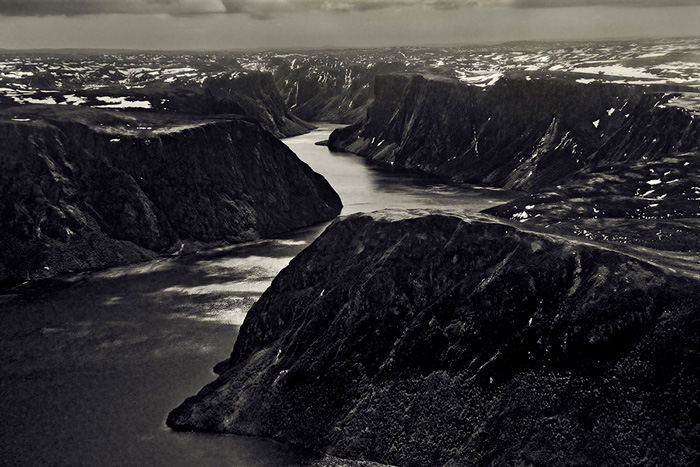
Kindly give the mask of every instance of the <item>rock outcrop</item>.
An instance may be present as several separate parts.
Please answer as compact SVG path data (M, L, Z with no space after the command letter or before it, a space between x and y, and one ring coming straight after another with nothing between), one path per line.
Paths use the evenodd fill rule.
M0 282L7 283L48 276L64 271L107 266L143 260L190 245L245 241L332 219L341 209L340 199L327 182L302 162L283 144L254 121L235 117L201 119L183 116L145 112L134 114L57 106L19 106L0 112L0 196L3 200L0 217Z
M482 87L464 84L455 80L427 75L398 75L377 76L375 87L375 99L363 121L334 132L328 141L331 149L356 153L381 164L427 172L466 182L530 191L559 182L578 170L616 162L660 158L670 154L700 149L700 120L695 119L692 101L697 94L653 92L647 87L600 83L583 84L566 75L548 76L514 74L501 78L494 86Z
M313 126L300 119L292 113L278 90L271 74L267 73L246 71L245 73L235 72L229 75L217 76L206 79L202 84L204 95L203 103L206 114L215 113L235 113L254 118L267 130L279 137L296 135L307 133ZM182 110L187 111L193 103L184 103Z
M458 217L420 212L382 211L370 214L357 214L337 221L283 270L247 315L229 360L217 366L219 378L171 412L166 422L174 429L237 433L272 437L340 457L369 460L400 466L535 465L693 465L700 461L700 404L700 308L698 275L588 242L526 231L490 217Z

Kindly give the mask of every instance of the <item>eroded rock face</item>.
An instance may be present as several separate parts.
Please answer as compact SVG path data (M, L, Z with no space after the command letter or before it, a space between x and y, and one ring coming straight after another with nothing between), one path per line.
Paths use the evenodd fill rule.
M329 142L330 149L353 152L383 164L431 173L462 181L529 191L558 182L581 169L617 162L660 158L673 153L700 149L700 120L695 119L697 100L682 97L695 94L652 92L646 87L597 83L581 84L574 78L511 74L490 87L469 86L453 80L426 75L378 75L375 85L375 99L363 121L332 133Z
M358 64L349 64L342 60L330 60L324 63L311 63L304 66L292 69L287 61L279 59L269 64L275 69L275 81L287 104L296 116L308 121L325 121L341 123L353 123L363 119L374 96L374 84L376 75L402 71L406 68L402 63L394 63L374 62L369 66Z
M8 283L55 274L59 272L134 262L190 244L245 241L332 219L340 212L341 204L337 195L323 178L303 163L282 143L254 122L243 119L195 119L188 117L150 113L134 114L52 106L25 106L6 109L0 116L0 195L3 201L0 217L0 282Z
M530 233L488 217L458 217L420 212L382 211L371 214L357 214L337 221L283 270L246 316L229 361L218 366L219 378L171 412L166 423L175 429L239 433L272 437L342 457L371 460L394 465L620 465L628 462L667 465L691 465L700 459L698 387L700 383L698 277L603 247L544 234Z
M178 91L172 92L164 106L168 109L175 109L190 113L195 109L201 108L203 115L232 113L249 117L256 119L264 128L278 137L291 136L306 133L313 127L291 113L280 94L270 73L252 72L248 71L244 74L236 73L220 76L207 78L191 99L178 102Z

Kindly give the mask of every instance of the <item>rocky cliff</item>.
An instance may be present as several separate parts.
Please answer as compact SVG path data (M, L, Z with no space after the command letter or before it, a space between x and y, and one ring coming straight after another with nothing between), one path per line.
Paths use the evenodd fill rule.
M673 153L700 149L700 122L686 105L696 94L653 92L648 87L601 83L583 83L568 75L509 74L492 86L483 87L463 84L455 80L427 75L389 75L376 77L375 99L363 121L336 131L330 136L330 149L353 152L383 164L431 173L462 181L529 191L558 182L581 169L622 161L660 158Z
M52 275L63 271L106 266L142 260L192 244L247 241L330 219L340 213L340 199L327 182L302 162L282 143L253 121L239 118L200 119L170 114L114 112L55 106L21 106L0 111L0 196L3 200L0 217L0 282L7 283Z
M405 70L404 64L377 62L368 64L353 63L352 58L323 60L322 57L304 57L307 62L292 68L288 60L276 59L269 64L274 70L275 81L287 104L296 116L307 121L324 121L342 123L353 123L362 119L365 115L374 95L374 83L377 75Z
M346 458L364 459L402 466L535 465L693 465L699 461L700 313L699 274L647 261L640 252L633 255L591 243L527 231L488 217L458 217L419 212L382 211L371 214L358 214L337 221L283 270L247 315L229 360L218 366L219 378L171 412L166 423L175 429L239 433L271 437Z
M254 118L268 131L279 137L298 135L308 132L313 127L304 121L293 115L277 88L271 74L267 73L247 71L235 71L233 72L215 74L205 79L200 85L178 86L170 86L163 95L153 94L149 91L146 95L156 109L171 110L208 115L217 114L235 114Z

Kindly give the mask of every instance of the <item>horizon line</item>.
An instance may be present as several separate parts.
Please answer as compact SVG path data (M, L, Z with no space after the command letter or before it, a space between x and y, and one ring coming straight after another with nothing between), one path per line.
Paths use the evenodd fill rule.
M371 50L405 48L431 48L442 47L449 48L491 46L500 46L522 44L533 44L544 43L548 44L563 43L610 42L649 41L700 39L700 34L696 35L642 36L629 36L573 39L569 38L553 39L530 39L503 41L481 41L462 43L436 43L420 44L352 46L352 45L297 46L254 48L204 48L182 49L134 48L106 47L73 47L53 48L49 47L33 48L0 48L0 54L20 52L25 53L52 53L69 54L73 53L86 54L111 52L112 53L125 53L129 52L138 53L168 54L187 53L253 53L331 51L354 50Z

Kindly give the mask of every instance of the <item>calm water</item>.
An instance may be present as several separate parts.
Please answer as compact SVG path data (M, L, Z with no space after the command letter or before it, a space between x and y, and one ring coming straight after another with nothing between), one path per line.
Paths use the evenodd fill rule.
M174 258L165 258L144 264L84 274L75 274L35 285L14 296L0 296L0 412L0 465L113 466L303 466L311 460L309 454L271 441L228 435L211 435L173 432L163 425L167 412L214 378L211 367L228 356L246 311L281 269L326 227L317 226L277 239ZM424 177L380 171L353 155L332 153L313 143L327 138L331 127L325 127L306 135L285 140L288 145L305 161L329 180L345 203L344 214L390 207L436 207L474 211L512 199L514 194L493 190L471 189L445 184Z
M462 185L444 183L432 177L385 170L368 164L365 159L349 153L331 153L326 147L313 145L317 141L327 139L330 129L338 127L329 125L308 134L286 139L287 145L316 171L324 175L341 197L344 205L342 215L365 211L372 211L385 208L434 208L475 212L492 206L510 201L516 197L515 193L495 189L475 187L469 188Z

